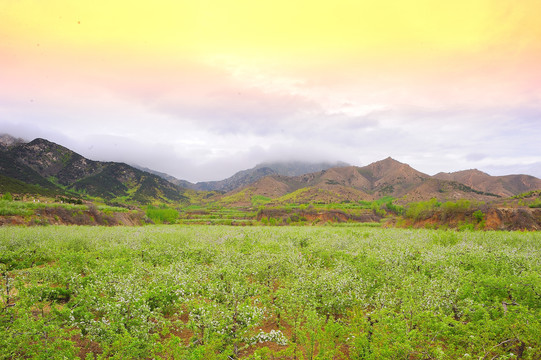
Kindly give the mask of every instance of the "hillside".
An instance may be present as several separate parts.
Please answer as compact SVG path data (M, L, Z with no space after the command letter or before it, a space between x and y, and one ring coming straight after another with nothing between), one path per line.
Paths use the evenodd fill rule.
M16 180L24 184L31 185L33 187L26 188L24 192L41 193L63 193L62 189L42 176L35 170L30 167L23 162L18 160L16 154L6 148L0 150L0 173L4 178L2 182L4 188L9 184L16 184L11 180ZM15 187L19 190L23 188L20 183ZM11 188L6 191L13 191Z
M414 201L422 201L435 198L441 201L454 201L460 199L465 199L481 201L492 201L501 197L506 197L541 188L541 180L524 175L513 175L506 177L492 177L486 174L486 184L494 184L499 186L469 186L478 182L469 182L461 178L445 177L441 175L433 177L418 171L408 165L390 158L361 167L352 166L338 167L292 177L275 175L271 175L256 181L249 185L229 192L221 198L229 202L235 199L234 204L249 204L252 196L263 196L273 199L272 203L342 202L353 201L369 201L386 196L391 196L403 204ZM497 192L501 183L508 192Z
M214 191L227 192L247 186L266 176L272 175L295 176L327 169L348 164L341 162L332 163L324 162L319 162L315 163L311 162L293 161L284 161L282 162L273 162L261 163L250 169L243 170L236 173L232 176L223 180L215 181L199 182L195 184L182 180L177 179L166 174L154 172L158 175L175 184L195 190L206 191Z
M383 160L375 162L364 167L357 169L361 174L370 181L371 185L370 192L374 193L378 196L384 196L389 195L395 197L399 197L414 188L420 185L430 177L426 174L419 172L408 165L397 161L389 157Z
M418 185L412 188L401 197L398 202L402 204L406 204L410 202L424 201L435 198L439 201L455 201L461 199L484 201L492 201L501 197L495 194L478 191L459 182L455 181L442 180L434 178L429 178Z
M263 163L251 169L240 171L228 179L212 182L205 182L194 184L188 183L186 187L202 190L220 189L225 195L213 195L212 198L229 205L249 205L253 196L260 196L271 199L271 203L289 203L369 201L390 195L402 204L414 201L422 201L434 198L440 201L454 201L460 199L466 199L480 201L492 201L513 196L533 190L541 189L541 180L527 175L492 176L477 170L468 170L451 173L440 173L433 176L418 171L407 164L395 160L390 157L363 167L349 166L344 163L338 163L342 166L329 167L329 163L312 164L299 162ZM182 181L161 173L161 176L179 184ZM314 168L318 170L310 172L302 172Z
M277 175L290 176L297 176L309 173L317 172L328 169L332 168L337 167L349 166L349 164L342 162L317 162L295 161L279 161L275 162L266 162L258 165L253 169L265 168L269 168L273 170Z
M59 193L72 192L110 200L119 199L123 202L131 201L143 204L155 201L176 202L184 200L182 189L157 176L122 163L93 161L85 158L69 149L44 139L39 138L27 143L18 144L2 152L0 163L0 174L7 178L17 180ZM20 189L19 183L11 181L10 183L17 184Z
M455 181L466 185L478 191L493 193L503 197L513 196L521 193L537 189L541 189L541 180L532 176L524 175L492 176L476 169L472 169L450 173L439 173L433 176L438 179Z
M104 164L96 161L89 160L67 148L47 140L38 138L26 144L14 147L10 151L11 156L20 164L24 164L35 171L41 176L52 181L64 186L68 186L79 180L93 175L104 170Z

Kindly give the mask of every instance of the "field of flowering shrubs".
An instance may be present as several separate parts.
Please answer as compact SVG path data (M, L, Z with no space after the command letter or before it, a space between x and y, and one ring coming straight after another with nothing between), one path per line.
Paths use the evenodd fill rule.
M4 227L0 228L0 359L96 359L374 359L541 359L541 234L537 232L467 232L391 229L364 227L251 227L187 226L105 227Z

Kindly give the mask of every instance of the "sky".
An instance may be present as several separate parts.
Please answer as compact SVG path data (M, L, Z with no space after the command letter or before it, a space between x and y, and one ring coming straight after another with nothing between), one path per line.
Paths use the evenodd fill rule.
M541 177L541 33L541 0L463 0L445 1L423 0L270 0L155 0L151 1L97 0L0 0L0 132L30 140L40 136L65 146L93 160L120 161L143 166L191 181L219 180L268 160L342 161L361 166L390 156L428 174L476 168L494 175L524 173Z

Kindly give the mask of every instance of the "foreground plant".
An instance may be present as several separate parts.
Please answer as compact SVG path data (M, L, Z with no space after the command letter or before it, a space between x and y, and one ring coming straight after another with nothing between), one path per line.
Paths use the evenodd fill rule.
M51 227L44 228L0 228L0 358L59 358L270 359L398 359L541 359L541 238L540 233L466 232L384 229L364 227L332 228L302 228L171 226L133 228Z

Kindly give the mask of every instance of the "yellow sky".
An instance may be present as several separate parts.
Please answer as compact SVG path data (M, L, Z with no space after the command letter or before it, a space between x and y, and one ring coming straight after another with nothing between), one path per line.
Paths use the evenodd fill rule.
M375 53L385 56L390 54L438 51L464 52L481 50L510 40L530 43L541 36L541 32L536 17L541 11L541 1L468 0L446 1L422 0L396 0L362 1L357 0L311 1L276 0L270 1L236 0L199 0L195 1L159 0L148 2L100 0L89 1L77 0L34 0L4 1L0 5L1 16L0 34L18 46L37 43L66 49L84 47L90 49L109 49L117 46L135 51L153 51L159 54L193 54L232 53L240 55L253 55L257 53L279 56L298 55L304 53L320 54L331 53L353 56Z

